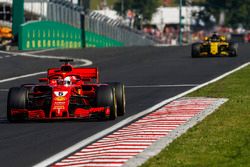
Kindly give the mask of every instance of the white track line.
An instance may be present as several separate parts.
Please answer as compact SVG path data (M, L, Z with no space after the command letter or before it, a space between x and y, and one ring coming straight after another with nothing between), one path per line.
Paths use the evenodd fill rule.
M34 55L27 53L19 53L18 55L29 57L35 58L48 59L59 59L57 60L62 59L69 59L69 58L74 60L76 62L81 62L82 64L78 66L89 66L93 64L93 62L89 60L85 59L74 58L70 57L53 56L41 55Z
M131 86L133 85L129 86L124 86L127 88L156 88L167 87L165 88L172 87L194 87L200 85L198 84L180 84L176 85L137 85Z
M93 64L93 62L89 60L85 59L82 59L70 57L56 56L40 55L33 55L30 53L37 53L40 51L34 52L28 52L24 53L12 52L0 51L0 53L8 54L14 56L18 56L18 55L22 56L35 58L46 59L58 59L56 60L65 59L72 59L77 62L81 62L83 64L79 65L77 66L89 66Z
M45 49L43 50L31 51L25 53L31 54L44 53L45 52L57 50L63 50L61 49L56 48L53 48L49 49Z
M82 66L89 66L93 64L93 62L89 60L85 59L81 59L68 57L51 56L41 55L42 56L38 55L34 55L27 53L13 53L2 51L0 51L0 53L9 54L14 56L15 55L19 55L28 57L44 59L58 59L56 60L63 59L69 59L69 58L74 60L75 62L79 62L82 64L76 66L79 66L77 67ZM47 71L44 71L40 72L28 74L23 75L9 78L0 80L0 83L8 82L10 81L26 78L35 76L45 74L47 73Z
M13 77L5 79L0 80L0 84L1 83L7 82L20 79L24 78L31 77L39 75L45 74L48 72L43 71L45 72L40 72L36 73L28 74L15 77Z
M63 158L73 153L77 150L84 147L97 140L120 128L137 119L158 109L170 102L182 97L188 94L208 85L222 79L239 70L249 65L249 62L248 62L235 69L228 72L214 79L189 90L171 98L165 100L135 115L130 116L130 117L125 119L109 128L106 129L81 141L70 147L58 153L39 163L34 165L34 167L41 167L48 166L53 163L54 163Z
M0 89L0 92L8 92L10 90L8 89Z

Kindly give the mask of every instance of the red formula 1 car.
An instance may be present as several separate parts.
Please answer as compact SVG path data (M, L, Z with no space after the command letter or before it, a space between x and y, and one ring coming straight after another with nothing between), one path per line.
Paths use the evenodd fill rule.
M10 89L8 93L7 110L7 117L10 122L24 120L62 119L72 119L79 118L79 119L96 117L95 118L114 120L116 117L125 114L125 94L124 85L117 82L113 83L101 84L99 82L99 73L97 68L74 68L69 63L70 60L59 60L65 63L59 68L54 68L48 69L47 78L40 78L39 80L42 84L25 84L19 87L14 87Z

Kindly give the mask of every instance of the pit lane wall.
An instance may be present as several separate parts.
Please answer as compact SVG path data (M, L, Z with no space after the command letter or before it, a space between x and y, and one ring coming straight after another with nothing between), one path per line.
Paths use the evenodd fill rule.
M32 22L28 22L21 25L19 29L18 38L18 42L19 50L37 50L41 49L60 48L81 48L85 46L88 47L112 47L123 46L123 43L101 35L91 32L86 31L85 34L81 34L84 32L80 29L67 24L57 22L49 21L34 21Z

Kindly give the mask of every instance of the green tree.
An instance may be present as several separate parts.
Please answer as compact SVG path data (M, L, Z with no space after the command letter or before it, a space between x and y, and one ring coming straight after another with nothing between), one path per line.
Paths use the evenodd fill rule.
M121 0L117 2L116 2L114 6L114 9L117 11L122 14L125 14L125 11L129 10L127 9L135 10L138 14L142 14L145 20L151 20L152 16L152 15L161 4L161 1L159 0ZM122 11L122 6L125 6L124 7L124 11ZM122 5L122 1L124 2L123 5Z
M225 25L228 26L235 28L240 24L242 24L244 27L249 29L250 27L250 16L249 18L250 10L250 0L207 0L205 1L197 1L195 4L201 5L205 7L206 12L207 12L215 16L218 24L221 12L225 14Z

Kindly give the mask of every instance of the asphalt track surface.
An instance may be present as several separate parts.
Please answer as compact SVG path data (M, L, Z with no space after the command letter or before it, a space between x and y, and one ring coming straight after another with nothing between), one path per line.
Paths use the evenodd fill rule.
M36 53L40 55L63 56L87 59L93 61L93 66L97 66L100 70L101 77L101 81L105 82L112 81L120 81L126 84L127 111L126 115L114 121L106 121L100 122L88 120L84 121L39 122L9 123L6 119L6 110L7 92L10 87L17 86L24 83L37 83L37 78L43 77L43 75L14 80L8 82L0 83L0 166L14 167L31 166L42 161L84 139L97 133L117 123L123 119L142 111L166 99L174 96L192 88L189 84L201 84L225 73L245 63L250 61L250 45L243 44L239 48L239 57L233 58L198 58L192 59L190 55L190 47L142 47L120 48L95 49L50 51L45 53ZM1 70L0 80L17 76L44 71L49 67L56 67L61 64L55 59L43 59L28 57L16 56L0 53L0 72Z

